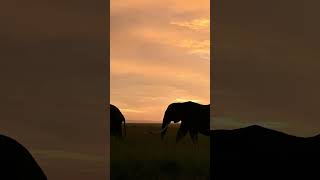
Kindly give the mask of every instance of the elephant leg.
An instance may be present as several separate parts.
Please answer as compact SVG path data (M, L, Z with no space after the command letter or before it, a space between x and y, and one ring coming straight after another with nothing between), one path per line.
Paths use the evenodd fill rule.
M120 137L122 136L121 128L121 124L119 127L119 125L115 128L114 133L115 131L115 136Z
M122 137L122 124L120 124L119 129L119 136Z
M183 137L185 137L188 131L188 130L185 125L181 123L180 127L177 133L176 140L177 144Z
M198 144L198 132L190 130L190 135L191 139L194 144Z

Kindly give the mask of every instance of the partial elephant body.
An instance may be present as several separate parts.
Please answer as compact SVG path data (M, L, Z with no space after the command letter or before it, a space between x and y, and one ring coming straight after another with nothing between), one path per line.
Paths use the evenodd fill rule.
M125 119L123 115L119 109L115 106L114 105L110 104L110 132L111 136L116 136L121 137L123 136L122 129L122 121L124 124L124 135L126 135L125 124Z
M209 136L210 128L210 104L208 105L204 105L192 102L188 101L190 102L178 103L173 103L169 105L165 113L163 120L162 127L163 131L162 134L162 138L163 138L166 132L166 128L165 130L163 129L168 127L172 120L175 123L182 121L176 137L176 141L178 142L189 132L192 140L195 144L197 141L198 132L199 133Z
M0 179L3 180L47 180L46 176L29 151L22 145L15 140L9 137L0 134L0 160L1 158L0 165Z

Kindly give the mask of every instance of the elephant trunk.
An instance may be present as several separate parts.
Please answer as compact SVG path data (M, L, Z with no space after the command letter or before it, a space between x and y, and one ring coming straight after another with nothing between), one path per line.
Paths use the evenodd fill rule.
M161 135L161 140L163 140L166 133L169 125L170 123L170 121L166 121L164 120L162 124Z
M124 127L124 136L126 136L126 123L124 119L123 121L124 125L123 129Z

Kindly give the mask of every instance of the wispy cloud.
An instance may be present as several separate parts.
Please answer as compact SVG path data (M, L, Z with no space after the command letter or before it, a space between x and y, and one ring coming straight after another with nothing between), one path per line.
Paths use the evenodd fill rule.
M193 30L204 30L209 31L210 24L210 20L205 18L201 19L195 19L188 21L174 21L170 22L171 25L175 25L180 27L187 28Z
M186 48L188 49L188 53L193 54L199 55L201 58L209 60L210 58L210 40L201 40L203 41L194 40L190 39L192 40L183 40L179 42L177 42L177 44L179 47Z
M130 109L124 108L120 108L121 111L125 113L143 113L146 112L142 110Z
M182 98L178 98L173 101L175 102L183 102L190 101L198 103L202 102L200 101L202 100L193 99L189 99L185 98L187 99Z

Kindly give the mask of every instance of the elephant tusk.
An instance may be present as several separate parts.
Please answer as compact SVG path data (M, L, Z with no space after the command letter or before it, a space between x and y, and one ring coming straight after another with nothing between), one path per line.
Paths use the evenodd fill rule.
M169 125L167 125L159 132L161 133L165 131L167 129Z
M148 133L153 134L159 134L163 132L167 129L169 125L167 125L159 131L155 131L153 132L151 131Z

